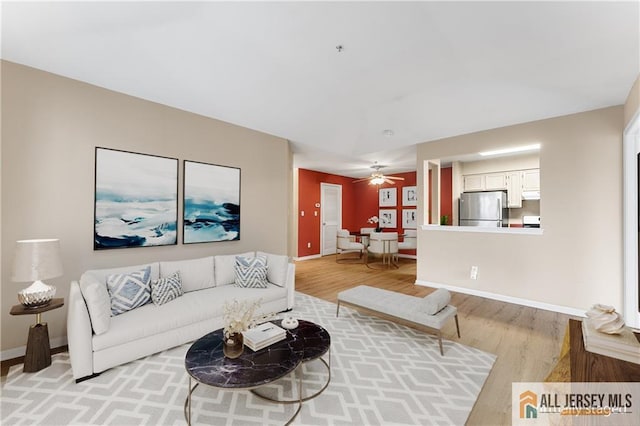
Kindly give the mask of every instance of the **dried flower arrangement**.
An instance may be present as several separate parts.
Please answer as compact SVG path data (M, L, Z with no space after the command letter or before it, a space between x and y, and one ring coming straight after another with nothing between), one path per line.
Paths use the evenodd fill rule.
M272 313L256 316L256 312L261 304L261 299L253 301L246 300L241 302L235 299L231 302L227 301L224 305L224 312L223 316L224 326L224 337L228 339L230 335L234 333L240 333L270 319L276 315Z

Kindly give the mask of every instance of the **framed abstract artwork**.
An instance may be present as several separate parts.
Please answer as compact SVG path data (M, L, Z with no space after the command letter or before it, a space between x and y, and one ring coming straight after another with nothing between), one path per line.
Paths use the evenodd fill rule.
M417 190L416 186L408 186L402 188L403 196L402 201L402 205L405 206L417 206Z
M379 209L379 226L382 228L397 228L397 213L395 209Z
M95 250L119 248L172 245L177 244L178 196L178 159L105 148L96 147L95 156L94 246Z
M384 207L395 207L397 203L397 188L379 188L379 206Z
M183 244L240 240L240 189L241 177L240 168L216 165L184 160L184 193Z
M416 222L417 214L417 209L402 209L402 229L417 229L417 220Z

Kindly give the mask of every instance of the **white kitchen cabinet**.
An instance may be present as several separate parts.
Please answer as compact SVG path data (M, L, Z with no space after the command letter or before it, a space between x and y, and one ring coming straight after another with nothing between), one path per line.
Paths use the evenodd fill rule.
M522 171L522 191L540 191L540 169L530 169Z
M494 190L506 190L507 188L506 173L501 172L499 173L493 173L485 175L485 190L489 191Z
M476 191L483 191L485 188L485 184L484 175L465 175L464 180L463 187L465 192Z
M507 203L509 208L522 208L522 171L514 171L512 172L508 172L506 177L507 179Z

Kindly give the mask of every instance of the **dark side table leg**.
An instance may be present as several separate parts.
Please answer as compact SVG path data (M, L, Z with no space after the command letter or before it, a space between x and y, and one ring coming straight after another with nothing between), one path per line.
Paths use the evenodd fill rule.
M24 364L23 372L36 372L51 365L51 356L48 329L47 323L39 323L34 325L30 326Z

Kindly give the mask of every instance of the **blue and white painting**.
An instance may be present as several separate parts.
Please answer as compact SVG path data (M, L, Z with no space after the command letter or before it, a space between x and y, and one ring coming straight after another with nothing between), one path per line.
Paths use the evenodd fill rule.
M183 243L193 243L240 240L240 169L236 168L189 161L184 160L184 220Z
M178 160L176 159L96 147L94 249L105 249L150 246L175 245L177 241Z

